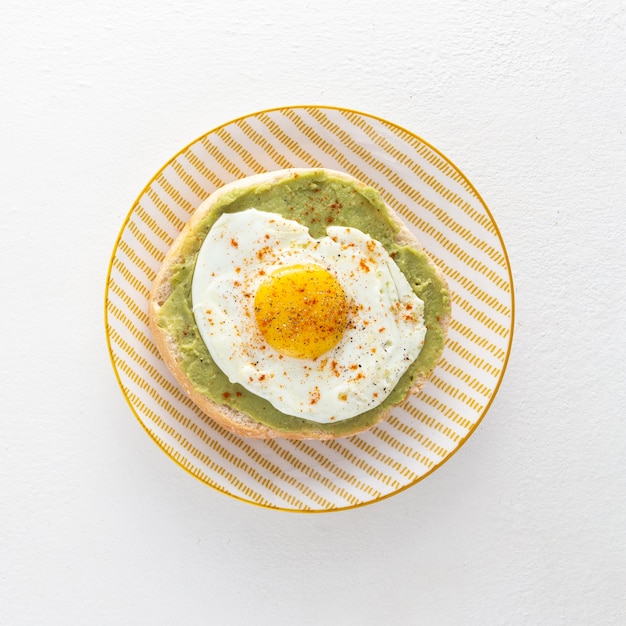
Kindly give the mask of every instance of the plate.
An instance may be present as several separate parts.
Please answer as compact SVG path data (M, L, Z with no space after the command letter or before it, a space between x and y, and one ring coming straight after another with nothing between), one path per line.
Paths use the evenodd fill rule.
M376 502L418 483L448 460L468 439L486 413L502 380L511 347L514 315L514 291L505 245L490 211L472 184L446 156L415 134L380 117L342 108L323 106L293 106L261 111L230 121L206 133L179 152L150 180L128 213L114 247L108 271L105 300L106 335L114 371L129 406L145 430L167 455L202 482L235 498L269 508L303 512L333 512ZM150 288L166 252L196 207L215 189L231 181L257 173L286 168L321 166L344 171L377 189L386 203L398 212L447 276L452 294L452 320L443 357L425 388L392 411L390 418L365 433L331 442L246 439L227 432L201 413L184 394L161 359L148 329L147 300Z

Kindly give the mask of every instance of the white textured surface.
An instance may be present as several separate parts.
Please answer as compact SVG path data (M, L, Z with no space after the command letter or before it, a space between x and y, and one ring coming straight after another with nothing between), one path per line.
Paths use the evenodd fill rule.
M349 9L325 0L290 9L282 3L135 2L108 6L65 1L24 3L8 0L0 5L0 156L3 175L0 193L2 289L0 387L0 624L148 623L283 624L488 624L622 624L626 602L626 382L625 378L626 234L626 12L622 2L531 2L511 8L502 2L349 3ZM170 156L201 133L236 116L267 107L302 103L341 105L379 115L413 130L447 154L470 178L490 206L507 244L516 283L516 336L507 375L489 414L464 448L436 473L406 492L363 509L321 516L278 513L239 503L204 486L170 462L137 424L118 389L107 354L102 322L105 269L121 222L143 185Z

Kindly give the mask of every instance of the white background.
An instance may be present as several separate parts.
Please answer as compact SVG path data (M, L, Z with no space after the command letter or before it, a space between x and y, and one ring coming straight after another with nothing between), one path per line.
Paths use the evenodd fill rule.
M0 347L0 624L620 624L626 612L626 205L626 11L622 1L449 2L230 2L180 1L90 2L4 0L0 5ZM454 160L483 195L501 229L511 259L517 298L514 347L505 379L490 412L462 450L426 480L393 498L357 510L321 515L283 514L241 503L208 488L179 468L152 442L131 413L115 380L104 337L103 303L107 263L123 219L146 182L177 150L218 124L263 108L297 104L337 105L382 116L422 136Z

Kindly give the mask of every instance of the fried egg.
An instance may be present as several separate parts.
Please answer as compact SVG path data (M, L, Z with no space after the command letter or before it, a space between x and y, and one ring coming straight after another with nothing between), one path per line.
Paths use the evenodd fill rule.
M418 357L425 339L424 306L382 244L356 228L329 226L325 237L313 239L306 226L272 213L252 209L220 216L210 230L198 254L192 282L192 306L199 332L217 366L234 382L266 400L283 413L321 423L330 423L353 417L378 406L387 397L412 362Z

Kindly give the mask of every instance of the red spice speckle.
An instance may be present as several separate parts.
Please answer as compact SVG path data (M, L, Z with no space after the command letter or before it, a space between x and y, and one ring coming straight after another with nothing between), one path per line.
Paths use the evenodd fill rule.
M266 254L270 253L272 249L268 246L266 246L258 251L257 252L257 258L262 261Z
M310 398L309 402L312 406L313 405L320 401L321 395L319 388L316 386L309 394Z
M231 246L236 247L238 247L238 241L233 238L231 238L230 242Z

